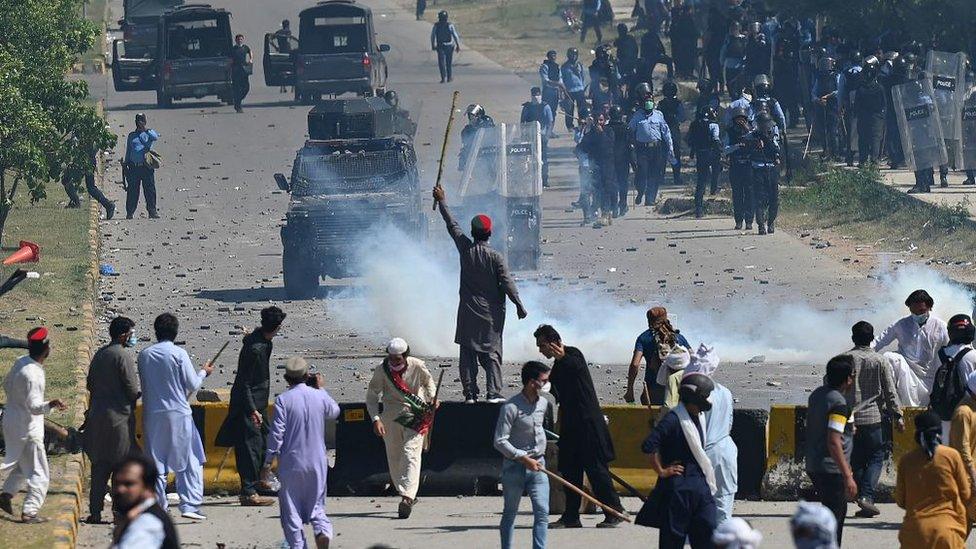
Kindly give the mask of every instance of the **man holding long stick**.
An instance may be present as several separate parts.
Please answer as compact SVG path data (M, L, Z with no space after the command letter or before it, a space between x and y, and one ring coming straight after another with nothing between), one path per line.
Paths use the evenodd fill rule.
M595 390L586 360L579 349L564 345L559 334L551 325L541 325L534 334L539 351L547 358L555 359L550 378L553 393L560 405L559 471L567 481L577 487L582 486L584 470L598 500L618 511L624 511L620 500L613 487L608 465L615 457L613 445ZM566 492L566 508L558 522L550 523L549 528L582 528L579 515L581 499L577 492ZM596 526L600 528L610 528L618 526L623 520L619 515L605 509L605 520Z
M384 440L391 480L402 498L398 508L398 517L404 519L410 516L419 486L424 436L430 429L437 404L435 397L437 390L433 379L424 362L411 356L407 342L401 338L393 338L386 347L387 356L375 370L367 390L366 405L372 420L375 434ZM382 400L382 412L379 405Z

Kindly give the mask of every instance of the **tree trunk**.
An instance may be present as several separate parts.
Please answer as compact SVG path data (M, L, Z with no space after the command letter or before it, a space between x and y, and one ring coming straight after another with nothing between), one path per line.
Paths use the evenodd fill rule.
M0 247L2 249L5 224L8 217L9 213L12 208L13 200L20 178L16 178L8 193L6 185L6 178L7 174L4 168L0 166Z

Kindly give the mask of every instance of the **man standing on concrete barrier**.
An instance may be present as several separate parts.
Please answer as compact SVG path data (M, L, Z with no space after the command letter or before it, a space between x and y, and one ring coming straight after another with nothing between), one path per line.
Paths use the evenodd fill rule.
M541 325L533 334L540 353L547 358L555 359L551 374L552 391L560 405L559 470L566 480L578 487L582 487L584 470L598 500L619 511L624 511L620 500L613 487L608 464L615 459L614 448L585 357L577 348L564 345L558 332L551 325ZM550 524L548 528L582 528L579 515L581 499L575 492L567 491L565 495L565 509L561 519ZM604 521L598 524L598 528L616 528L622 520L606 511Z
M873 403L854 413L855 430L851 462L854 476L858 486L858 498L856 502L860 510L856 515L869 518L879 515L880 511L874 503L875 491L886 459L891 453L891 442L884 433L883 420L887 419L901 431L905 428L895 386L893 372L887 360L870 347L874 339L873 325L861 320L852 326L852 337L855 347L844 354L853 358L856 380L848 397L851 406L857 406L866 401L876 399Z
M923 288L912 292L904 302L911 314L899 320L883 331L873 345L874 349L879 352L892 343L898 342L898 353L885 353L886 357L892 362L897 384L908 385L913 383L913 377L917 377L921 382L924 393L918 395L919 400L918 405L924 406L928 405L928 394L932 387L935 374L940 364L937 351L949 344L947 326L944 321L931 315L931 311L934 306L934 300Z
M435 400L436 388L433 378L422 360L410 356L408 343L401 338L393 338L386 347L387 355L382 364L375 369L366 394L366 405L372 421L374 433L384 441L391 480L401 498L398 510L398 517L404 519L410 516L420 484L421 460L425 435L429 431L437 404ZM382 398L382 413L379 407Z
M851 409L843 395L849 392L854 383L854 359L848 355L841 355L831 359L827 364L825 385L814 390L809 397L806 418L806 443L805 468L821 501L833 514L837 522L836 537L837 544L841 545L844 523L847 511L847 503L856 497L858 488L849 464L852 448L852 423L850 423Z
M500 527L501 549L511 549L515 520L522 495L527 492L531 500L534 518L533 529L533 549L542 549L546 548L549 508L549 480L542 470L545 466L545 454L547 442L544 425L548 401L541 395L549 389L550 368L542 362L530 361L523 365L521 373L523 388L520 393L510 398L501 408L496 425L494 447L506 457L502 467L502 483L504 506Z
M167 473L175 472L176 488L179 495L181 516L194 520L207 519L200 511L203 498L203 468L206 458L200 436L194 423L188 398L199 389L205 378L213 371L213 366L208 360L199 371L195 369L188 353L174 344L180 324L172 313L163 313L154 320L154 330L158 342L138 354L138 369L143 392L144 451L153 459L159 474L156 484L157 501L164 510L168 507L166 497Z
M244 506L265 506L274 504L274 499L259 496L263 458L266 447L267 427L267 411L270 388L270 359L273 348L272 342L287 315L279 307L271 306L261 310L261 325L245 337L238 359L238 364L230 395L230 402L227 415L216 437L216 446L234 447L236 464L241 482L240 504Z
M481 214L474 217L471 222L471 238L465 235L448 210L443 187L438 186L433 189L433 197L447 226L448 232L457 247L460 257L460 269L459 300L455 341L460 346L459 367L465 401L472 404L478 399L477 373L479 364L485 370L487 398L489 402L503 402L501 390L502 337L506 313L506 295L515 305L518 318L523 320L528 314L520 299L514 282L510 276L503 256L487 244L491 235L492 221L487 215Z
M88 371L86 385L90 395L90 405L85 417L84 447L91 463L91 474L88 524L99 524L110 474L114 466L135 447L135 408L140 391L134 356L126 347L133 347L137 341L133 329L135 324L131 319L120 316L113 319L109 326L110 343L98 350L92 358Z
M296 549L307 548L303 530L303 524L312 524L317 549L327 549L333 536L332 524L325 512L328 460L325 438L326 423L339 417L340 407L323 387L323 379L319 374L313 377L316 388L309 386L309 369L305 360L299 357L292 357L286 363L284 376L289 388L276 398L274 416L269 434L265 465L269 468L276 455L278 459L278 471L281 487L278 494L280 509L280 520L289 548Z
M43 364L50 354L50 345L47 328L39 327L28 332L28 354L18 359L2 383L8 401L2 415L2 428L5 445L5 456L0 468L0 473L10 471L0 493L0 508L9 514L13 514L11 500L26 481L27 489L22 508L21 522L27 524L46 522L38 513L45 500L50 480L47 456L44 444L44 416L53 408L65 411L66 405L59 399L44 402L45 384L45 374Z

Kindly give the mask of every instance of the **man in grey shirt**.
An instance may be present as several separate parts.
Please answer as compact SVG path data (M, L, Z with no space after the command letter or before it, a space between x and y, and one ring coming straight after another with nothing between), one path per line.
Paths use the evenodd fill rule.
M501 408L496 425L494 447L505 456L501 480L503 491L504 505L500 527L501 549L511 549L514 525L521 497L526 492L530 495L534 517L533 534L533 549L544 549L546 545L549 508L549 485L547 476L542 470L545 466L546 437L543 425L548 402L540 393L548 392L550 368L541 362L531 361L523 365L521 373L523 388L520 393L507 400Z
M472 220L472 238L466 236L447 209L444 189L438 185L433 192L433 197L446 224L448 232L457 247L460 258L460 274L459 297L455 342L460 346L459 363L460 377L466 402L473 403L478 399L477 373L479 364L485 370L487 398L489 402L503 402L501 390L502 337L506 313L506 295L515 305L518 318L523 320L527 313L520 299L514 282L509 273L503 256L487 244L491 234L491 219L486 215L477 215Z

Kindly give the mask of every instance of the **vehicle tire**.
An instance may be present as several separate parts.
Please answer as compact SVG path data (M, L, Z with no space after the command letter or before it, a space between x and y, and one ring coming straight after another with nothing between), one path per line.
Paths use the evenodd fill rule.
M170 108L172 105L172 98L164 93L157 90L156 95L157 106L161 108Z
M309 264L307 260L308 254L304 253L302 249L297 246L285 244L283 252L283 273L285 293L291 299L313 299L317 296L320 279L320 274L315 266Z

